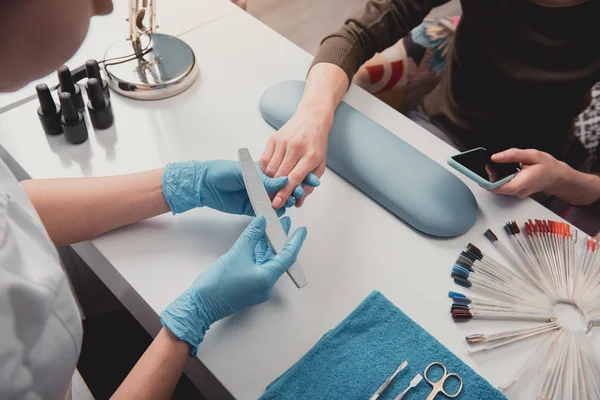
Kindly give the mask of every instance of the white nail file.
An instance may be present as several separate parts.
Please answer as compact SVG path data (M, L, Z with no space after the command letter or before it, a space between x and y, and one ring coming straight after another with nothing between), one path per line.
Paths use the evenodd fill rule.
M249 198L255 213L258 216L263 216L266 220L266 235L269 242L275 253L279 253L283 249L287 242L287 236L275 211L272 206L271 201L260 177L257 167L250 154L248 148L243 148L238 151L238 157L244 181ZM297 260L286 272L299 289L307 285L307 280Z

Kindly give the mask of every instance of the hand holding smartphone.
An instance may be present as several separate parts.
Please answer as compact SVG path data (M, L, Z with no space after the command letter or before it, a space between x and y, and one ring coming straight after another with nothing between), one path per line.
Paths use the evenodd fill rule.
M500 164L491 161L491 153L484 148L480 147L456 155L448 158L447 162L452 167L488 190L492 190L499 187L513 179L520 170L520 163L514 163Z

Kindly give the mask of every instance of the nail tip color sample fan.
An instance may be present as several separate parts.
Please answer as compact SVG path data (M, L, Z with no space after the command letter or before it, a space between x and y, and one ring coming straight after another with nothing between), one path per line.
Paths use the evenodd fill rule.
M567 223L552 221L528 220L521 229L515 221L506 223L504 229L515 251L511 252L489 228L484 235L513 266L514 270L506 267L470 243L460 255L452 269L451 275L456 283L473 293L468 296L451 290L448 295L453 300L451 314L456 323L476 319L535 321L540 323L525 328L491 334L475 334L466 336L467 343L471 346L469 353L491 350L537 335L549 334L524 365L520 367L511 381L501 387L506 391L528 372L537 371L537 376L534 382L535 394L541 399L600 399L600 361L591 346L587 336L595 325L600 324L600 261L598 241L589 237L584 244L583 257L578 257L576 245L578 232ZM554 307L561 303L574 305L588 321L587 330L573 331L566 329L554 315Z

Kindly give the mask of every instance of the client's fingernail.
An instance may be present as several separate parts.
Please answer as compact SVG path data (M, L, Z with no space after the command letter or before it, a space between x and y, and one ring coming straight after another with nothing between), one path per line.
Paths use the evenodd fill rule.
M283 201L281 197L279 196L277 196L273 201L273 203L272 204L275 209L281 208L283 204Z
M494 161L502 161L505 157L503 153L498 153L491 156Z

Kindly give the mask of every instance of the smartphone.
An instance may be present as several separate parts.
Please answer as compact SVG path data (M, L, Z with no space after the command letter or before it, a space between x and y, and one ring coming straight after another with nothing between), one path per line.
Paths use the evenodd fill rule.
M491 190L503 185L511 180L520 170L520 163L510 163L502 164L491 162L491 153L484 148L480 147L450 157L447 161L449 165L474 181L486 189Z

